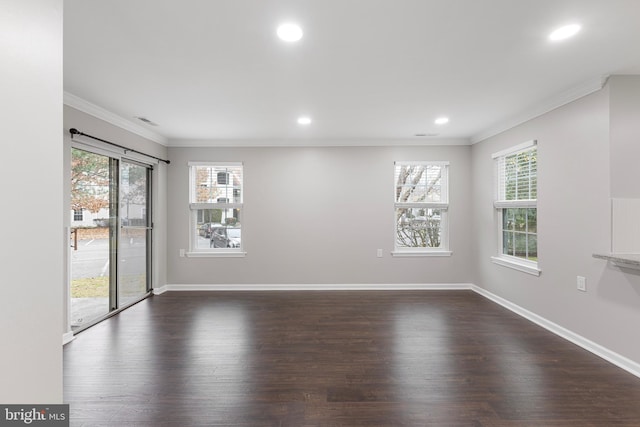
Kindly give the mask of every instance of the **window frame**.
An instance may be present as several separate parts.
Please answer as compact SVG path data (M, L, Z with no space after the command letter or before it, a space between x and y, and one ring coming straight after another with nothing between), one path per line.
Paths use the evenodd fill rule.
M537 224L538 172L536 159L536 198L509 200L501 197L501 190L504 186L502 180L505 176L500 173L500 162L509 157L525 152L535 150L537 160L537 140L531 140L492 154L492 158L494 162L494 197L493 204L495 212L495 226L497 237L497 242L496 255L491 257L491 261L496 264L536 276L541 274L538 261L534 261L504 253L503 227L504 221L503 215L505 209L536 209L536 232L532 233L526 232L527 235L532 234L536 234L536 253L538 250L538 243L537 238L538 234Z
M452 252L449 247L449 175L450 161L395 161L393 167L393 188L394 192L393 207L393 250L390 254L395 257L417 257L432 256L434 257L451 256ZM440 210L440 247L398 247L397 242L398 224L396 211L402 208L431 209L436 209ZM396 173L397 167L406 165L409 166L417 165L430 166L440 166L442 172L440 180L441 196L441 200L437 202L426 201L422 202L397 202L396 197L397 180Z
M73 209L73 222L83 222L84 220L84 209L82 208L78 209Z
M244 166L243 162L210 162L188 161L189 185L189 198L188 202L189 216L189 251L184 254L188 257L243 257L247 254L244 250L245 239L244 232L244 227L242 219L244 203L243 201L244 193ZM240 242L240 246L236 248L202 248L197 246L198 238L198 212L202 210L237 210L238 215L237 217L238 221L241 225L242 232ZM196 171L198 167L209 167L213 168L232 167L241 169L241 176L239 190L239 200L234 200L230 201L225 197L216 197L216 202L196 202L195 196L196 186ZM214 170L216 183L220 183L218 177L221 172ZM228 186L229 180L229 172L227 172L227 176L226 183L221 184ZM235 198L237 189L231 186L232 192ZM226 202L217 202L221 199L225 199Z

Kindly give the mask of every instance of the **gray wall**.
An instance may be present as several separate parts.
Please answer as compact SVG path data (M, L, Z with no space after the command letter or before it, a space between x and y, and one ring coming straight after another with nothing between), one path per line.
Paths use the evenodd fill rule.
M474 282L491 292L632 360L640 363L640 345L637 328L640 323L640 274L616 269L592 257L593 252L606 253L610 250L611 239L610 172L620 168L623 174L637 174L637 161L640 157L640 145L636 144L635 153L626 152L623 157L632 155L632 161L610 161L610 89L607 85L603 90L578 100L473 146L472 151L473 224L476 259ZM491 263L490 257L497 253L496 214L492 206L493 190L493 170L492 153L532 139L538 140L538 191L539 265L543 273L536 277ZM587 277L587 293L579 292L576 288L576 275ZM630 110L612 110L612 124ZM640 188L640 181L635 179L635 192ZM611 105L620 101L611 98ZM636 142L640 133L635 129ZM636 112L639 97L635 97Z
M0 210L0 222L3 226L1 251L2 277L0 296L0 335L4 344L0 356L0 401L4 404L54 404L63 402L61 328L63 293L62 249L63 235L62 200L63 154L60 130L62 126L62 0L7 0L2 2L0 50L0 132L3 138L3 162L0 172L4 208Z
M375 147L201 148L169 148L171 163L168 172L168 284L334 284L467 283L472 280L471 269L470 180L470 146L431 146L427 147ZM450 160L450 247L453 252L451 257L396 258L390 255L394 243L393 230L393 165L395 160ZM243 240L247 254L246 258L197 258L179 257L179 249L188 249L189 218L188 199L188 161L244 161L244 185ZM383 258L376 258L376 249L383 249Z
M64 105L64 177L64 227L70 227L70 175L71 165L70 153L71 141L69 129L74 127L84 133L92 135L147 154L166 159L167 155L167 148L159 144L66 105ZM167 166L162 162L155 166L152 176L153 218L154 224L152 254L154 260L152 275L152 287L157 288L163 286L166 282L166 193ZM68 286L64 286L65 296L64 311L68 313ZM67 333L70 329L68 316L64 316L63 329ZM65 250L65 266L69 265L69 252ZM82 140L91 142L91 139L81 138ZM65 248L69 245L65 243Z

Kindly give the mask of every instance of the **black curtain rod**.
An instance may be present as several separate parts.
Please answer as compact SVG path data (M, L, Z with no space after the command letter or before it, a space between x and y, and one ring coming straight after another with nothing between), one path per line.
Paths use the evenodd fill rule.
M92 139L115 146L122 149L126 152L132 152L146 156L157 160L166 163L167 165L170 164L170 161L154 156L132 149L123 146L91 135L86 134L72 127L69 131L73 140L74 135L78 135L85 136Z

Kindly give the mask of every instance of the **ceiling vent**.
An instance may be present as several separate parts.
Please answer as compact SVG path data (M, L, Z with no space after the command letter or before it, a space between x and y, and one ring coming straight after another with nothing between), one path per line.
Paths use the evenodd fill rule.
M143 117L135 117L135 118L144 123L153 126L158 126L158 124L152 121L147 118Z

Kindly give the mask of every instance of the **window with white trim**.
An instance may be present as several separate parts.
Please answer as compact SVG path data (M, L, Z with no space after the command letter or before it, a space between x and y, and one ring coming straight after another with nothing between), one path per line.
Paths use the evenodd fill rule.
M433 162L421 161L419 162L395 162L394 180L395 184L394 207L394 241L394 255L449 255L448 246L448 224L447 217L449 205L448 200L448 162Z
M537 148L536 141L531 141L500 152L493 155L496 171L496 194L494 202L498 220L498 255L492 258L493 262L539 276L538 261L537 228Z
M241 216L243 205L243 163L231 163L189 162L190 182L190 193L189 206L191 214L190 225L190 256L224 255L231 256L240 256L244 254L242 243L242 223Z

